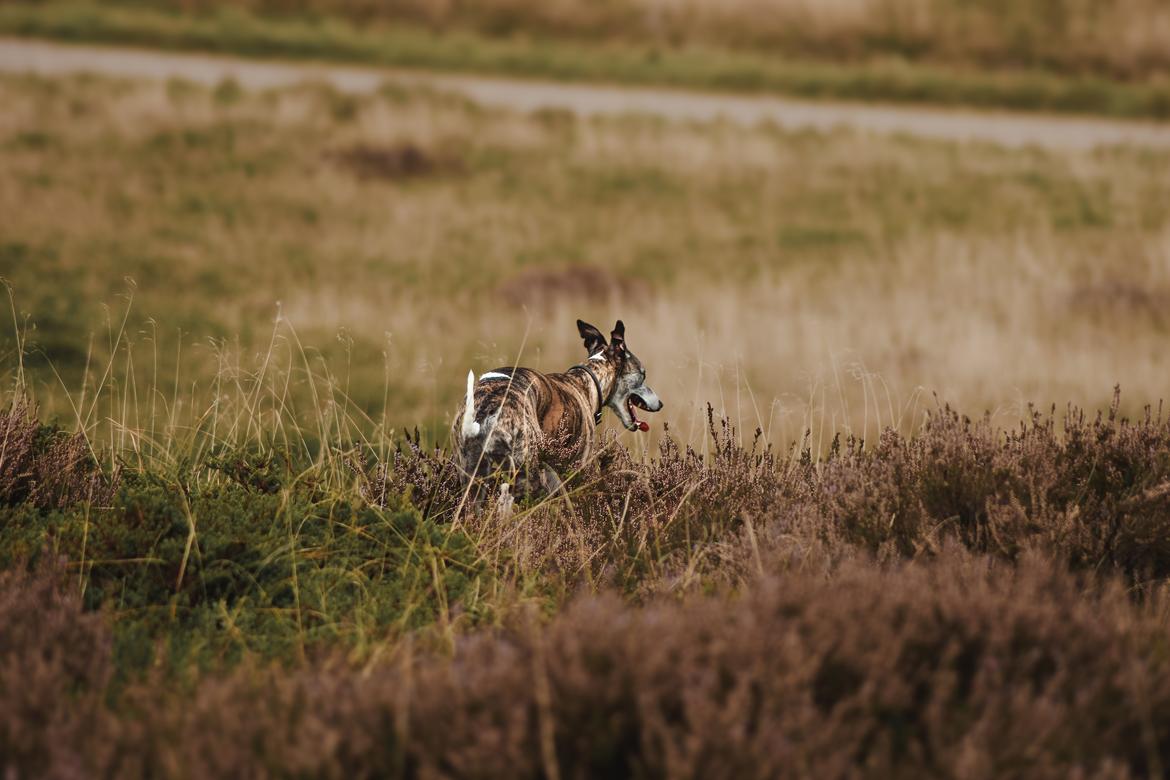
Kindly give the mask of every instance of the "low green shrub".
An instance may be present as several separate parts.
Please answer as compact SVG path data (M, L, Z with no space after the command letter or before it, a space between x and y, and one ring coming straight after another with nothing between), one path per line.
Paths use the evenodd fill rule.
M62 510L43 510L26 504L0 509L0 553L7 566L19 559L35 560L42 552L67 560L88 609L110 608L121 636L165 638L168 661L178 663L193 657L201 662L236 660L245 655L285 658L338 640L349 646L438 622L456 613L473 622L487 614L477 595L490 575L468 535L424 517L398 496L381 508L327 494L310 480L264 481L252 469L241 480L216 478L198 469L173 480L155 472L125 472L107 507L89 503ZM155 652L136 653L136 664L150 663Z

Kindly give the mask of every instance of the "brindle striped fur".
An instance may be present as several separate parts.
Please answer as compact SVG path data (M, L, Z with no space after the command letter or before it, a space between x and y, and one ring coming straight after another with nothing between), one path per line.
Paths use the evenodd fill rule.
M644 384L645 373L639 361L624 346L624 327L619 320L608 344L596 328L578 320L578 326L592 359L585 361L598 380L597 386L585 370L577 366L560 373L544 374L525 367L501 367L488 372L509 377L481 379L474 384L473 417L476 431L469 435L464 420L466 400L460 404L455 416L452 434L457 463L466 478L481 477L500 470L526 476L522 489L530 489L535 483L551 491L560 485L554 472L580 466L591 454L596 437L594 416L603 403L622 392L621 405L632 389L649 395L652 403L648 406L639 401L640 407L655 412L662 404ZM618 417L629 427L623 405Z

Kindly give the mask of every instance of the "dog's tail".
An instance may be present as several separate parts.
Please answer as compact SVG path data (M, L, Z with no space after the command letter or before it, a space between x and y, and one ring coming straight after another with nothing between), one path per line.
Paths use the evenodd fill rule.
M475 419L474 397L475 379L474 370L468 372L466 400L463 416L461 432L464 439L474 438L480 434L481 426Z

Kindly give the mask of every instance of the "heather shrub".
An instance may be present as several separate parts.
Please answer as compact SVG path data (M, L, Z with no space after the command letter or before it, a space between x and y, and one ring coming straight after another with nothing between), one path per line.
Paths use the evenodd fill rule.
M67 577L56 561L47 559L33 571L17 568L0 572L0 771L7 777L77 776L84 774L79 751L74 750L75 735L105 715L101 698L111 678L111 639L103 615L82 612L76 577Z
M1170 423L1147 408L1143 419L1135 423L1118 418L1116 400L1108 415L1097 414L1089 423L1083 411L1070 410L1063 431L1064 446L1056 455L1056 469L1044 499L1048 509L1055 505L1062 511L1054 521L1058 539L1068 547L1075 563L1087 567L1109 562L1135 577L1164 578L1170 571Z
M840 526L845 537L874 551L884 544L893 544L903 555L913 555L941 536L955 536L971 549L1016 555L1025 527L1006 527L1017 517L997 511L1005 505L1016 506L1021 499L1027 499L1031 481L1019 471L1032 465L1021 460L1017 440L993 429L987 420L974 422L944 406L925 425L919 435L909 439L887 429L872 452L854 438L833 450L817 483L819 504Z
M1163 576L1170 544L1170 424L1152 410L1135 422L1119 417L1115 406L1102 415L1039 413L1007 432L942 406L915 436L885 432L874 447L847 437L820 460L809 450L785 460L710 414L706 454L665 436L655 458L643 460L607 439L598 458L567 477L565 496L470 504L443 450L425 448L416 433L381 460L364 450L316 454L314 461L229 449L201 459L124 470L109 503L40 504L30 498L0 508L0 596L2 692L0 746L15 745L5 770L26 774L409 776L1145 776L1162 774L1170 753L1161 725L1170 715ZM69 656L71 646L98 646L96 655Z
M709 453L705 457L689 445L682 446L667 434L660 443L657 459L639 464L626 449L616 448L597 464L597 489L575 504L585 526L597 529L608 541L610 552L605 558L615 573L614 583L628 589L641 587L647 579L687 564L697 550L718 543L737 532L746 518L769 518L791 500L792 480L782 472L770 446L762 445L758 428L748 446L741 444L738 432L727 419L715 420L712 408L708 406Z
M830 456L818 480L815 500L826 519L836 524L845 538L873 550L892 544L903 556L931 550L942 537L954 536L970 549L1014 558L1031 546L1052 550L1074 567L1115 569L1136 580L1166 576L1170 546L1170 423L1149 411L1136 423L1117 416L1117 399L1109 412L1089 419L1082 410L1069 408L1059 431L1054 416L1035 413L1030 421L1009 432L997 431L987 420L973 421L944 406L916 437L905 438L887 430L872 453L854 441Z
M655 458L644 462L610 439L596 459L568 477L569 497L527 507L519 514L465 511L459 522L493 550L492 557L575 581L607 582L626 590L654 589L684 570L701 570L725 580L718 568L737 556L733 548L779 535L838 559L852 549L904 557L935 553L946 539L955 539L968 549L1014 560L1028 549L1044 549L1075 568L1119 571L1135 583L1166 576L1170 538L1166 512L1170 498L1170 423L1149 410L1136 422L1119 417L1116 398L1111 411L1092 417L1071 406L1062 417L1035 412L1015 429L999 430L986 418L973 420L942 404L912 437L886 430L874 445L853 437L836 440L822 460L806 448L798 459L782 461L755 436L745 444L728 420L717 420L709 409L707 455L674 440L667 430ZM443 450L425 451L415 440L388 461L362 470L362 494L376 503L396 494L409 495L429 517L445 522L466 508L460 483ZM499 557L501 537L514 555Z
M8 410L0 413L0 506L30 505L42 509L66 507L81 502L107 503L117 482L117 473L111 476L104 475L93 457L87 441L82 433L70 435L56 428L40 424L37 420L35 407L25 400L19 399L12 402Z
M771 448L762 444L759 429L748 446L740 445L737 430L725 419L717 420L708 406L708 433L711 438L711 454L706 458L689 445L681 445L666 431L654 460L640 460L610 435L602 437L598 454L580 469L563 472L567 495L521 500L515 512L500 513L492 507L500 486L498 477L477 488L464 488L445 450L426 450L411 436L382 464L351 455L361 495L375 505L394 495L407 496L426 517L443 521L458 520L481 544L481 548L499 565L539 570L571 585L584 580L636 589L676 559L685 559L693 549L718 542L737 530L745 515L764 517L784 504L791 480L782 472ZM477 494L487 498L477 503L470 498Z
M840 567L831 577L795 572L763 580L741 596L698 597L633 606L612 595L579 599L545 626L530 621L462 638L450 657L399 646L394 658L359 669L331 661L288 671L244 669L203 680L188 693L163 695L145 683L122 692L114 710L104 710L81 745L93 771L130 776L241 774L307 774L336 777L756 776L1121 776L1158 774L1170 751L1156 727L1170 712L1170 668L1165 660L1160 598L1138 607L1114 583L1079 580L1041 557L1029 554L1019 567L947 546L934 560L888 566L860 560Z
M452 461L444 451L437 447L428 450L422 446L420 434L416 427L412 436L408 431L402 442L398 442L387 462L378 462L367 453L357 452L350 454L349 463L359 479L359 490L364 499L377 506L382 506L393 497L401 497L416 506L426 519L450 520L465 500L465 490Z

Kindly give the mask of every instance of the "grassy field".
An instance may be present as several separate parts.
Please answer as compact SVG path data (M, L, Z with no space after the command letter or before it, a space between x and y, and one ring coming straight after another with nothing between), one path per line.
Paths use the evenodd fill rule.
M442 95L389 88L359 99L313 85L259 94L221 85L0 77L0 273L10 290L12 322L0 343L0 768L17 776L852 776L1159 776L1170 759L1166 578L1170 570L1170 422L1163 412L1170 303L1170 154L1122 148L1063 154L862 135L488 111ZM607 326L619 316L665 407L649 436L609 432L603 451L569 479L569 496L472 510L441 448L466 372L514 362L557 371L585 357L573 323L578 316Z
M673 126L647 120L577 121L568 116L491 113L439 96L393 92L362 101L312 87L252 97L228 83L211 92L187 85L5 79L0 87L8 110L0 120L0 208L6 216L0 274L11 283L18 325L6 337L8 355L22 338L25 370L45 413L76 425L78 398L114 406L79 411L89 425L140 427L118 411L152 400L198 397L190 415L214 407L226 420L245 406L241 378L279 369L292 377L287 393L318 407L328 398L353 419L443 433L468 366L483 370L517 360L547 369L563 369L581 357L573 320L627 321L631 346L647 361L653 386L670 401L664 420L697 439L708 399L746 430L759 426L776 446L787 446L813 426L822 445L837 428L873 438L884 424L913 431L938 395L963 407L1019 418L1027 401L1104 405L1116 381L1134 401L1160 398L1165 378L1170 155L1122 149L1067 155L839 134L826 136L724 126Z
M814 4L795 0L613 0L601 3L578 0L538 3L523 0L390 0L386 3L363 0L169 0L149 3L117 0L111 4L129 8L163 7L195 14L229 7L272 17L291 17L321 22L338 18L365 25L378 22L422 24L437 32L468 30L496 37L523 35L561 40L624 40L670 47L690 44L758 50L821 60L858 60L877 55L896 55L910 60L970 64L992 68L1018 66L1107 73L1123 78L1162 72L1170 65L1170 11L1158 0L1122 0L1110 3L1061 0L826 0Z
M808 97L940 104L1162 118L1170 117L1170 14L1157 0L1097 3L1074 0L1030 0L1026 2L938 0L838 0L813 4L798 0L668 0L526 2L515 0L368 2L361 0L319 0L295 3L186 0L161 3L52 1L0 3L0 33L63 39L215 51L269 57L294 57L552 78L793 94Z

